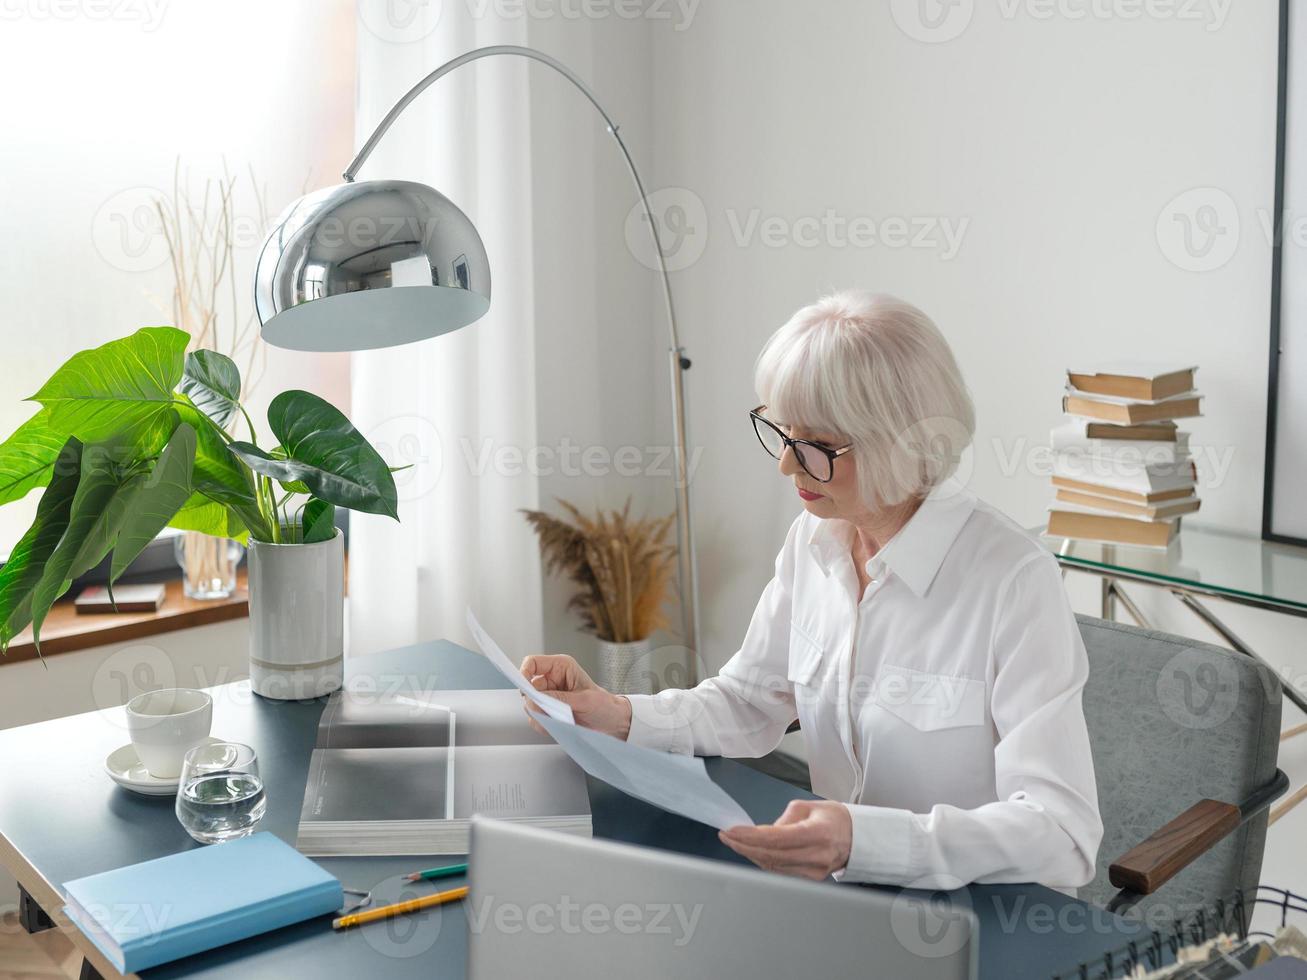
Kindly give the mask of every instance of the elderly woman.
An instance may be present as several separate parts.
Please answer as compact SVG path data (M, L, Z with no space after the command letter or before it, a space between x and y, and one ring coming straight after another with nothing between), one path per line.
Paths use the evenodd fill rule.
M756 757L773 750L796 717L806 742L813 788L825 800L793 802L773 825L723 830L721 841L764 868L812 877L949 889L969 882L1038 882L1068 891L1092 880L1102 830L1081 697L1087 674L1086 654L1054 560L1018 526L953 480L958 455L972 439L973 408L953 355L937 327L921 310L891 297L849 291L801 309L770 338L756 365L756 388L764 404L749 414L759 440L794 486L803 509L790 528L740 648L717 675L691 690L668 690L654 696L616 696L595 685L570 656L529 656L521 668L536 686L568 701L579 723L643 745L680 753Z

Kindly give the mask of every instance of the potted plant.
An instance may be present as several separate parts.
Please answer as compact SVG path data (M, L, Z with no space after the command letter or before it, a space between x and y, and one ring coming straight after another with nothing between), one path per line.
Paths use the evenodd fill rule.
M268 407L268 426L278 445L266 451L256 445L253 424L241 402L241 376L233 360L212 350L186 351L190 335L173 327L152 327L73 356L30 399L42 407L0 446L0 505L44 486L35 519L0 570L0 652L29 623L39 652L40 628L53 602L69 588L73 579L110 556L110 588L143 549L166 525L250 543L251 679L256 693L283 699L315 697L340 687L343 676L343 542L333 520L336 507L398 518L396 491L390 467L341 412L316 395L296 389L279 394ZM250 441L237 440L227 429L237 418L249 427Z
M573 520L569 522L540 511L523 510L527 520L538 534L547 572L564 572L578 587L566 607L579 613L584 631L594 634L598 641L598 684L616 694L652 693L654 678L648 664L653 632L667 625L663 609L672 575L675 549L664 542L674 515L656 519L631 519L629 498L622 511L597 511L593 518L583 515L574 505L562 500L557 501Z

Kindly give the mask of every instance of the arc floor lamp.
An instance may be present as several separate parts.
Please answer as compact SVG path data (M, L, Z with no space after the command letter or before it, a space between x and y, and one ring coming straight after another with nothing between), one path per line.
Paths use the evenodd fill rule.
M397 118L418 95L444 75L465 64L494 55L515 55L543 63L569 80L597 110L618 147L640 198L659 265L669 330L677 525L678 579L690 684L695 681L698 649L697 574L688 485L688 462L683 374L691 365L680 344L670 283L657 224L640 177L618 127L586 84L561 62L531 47L495 45L475 49L446 62L419 81L390 110L342 175L345 182L301 197L281 214L261 250L255 271L255 301L264 339L277 346L304 351L358 351L398 345L441 335L475 322L489 310L491 274L485 248L473 223L454 203L429 185L399 180L355 181L355 175Z

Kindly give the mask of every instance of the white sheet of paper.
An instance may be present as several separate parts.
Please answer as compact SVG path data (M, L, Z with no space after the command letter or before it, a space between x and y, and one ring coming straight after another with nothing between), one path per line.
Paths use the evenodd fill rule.
M701 758L663 752L632 744L594 730L543 717L537 719L576 763L587 772L626 793L659 807L719 829L743 825L753 826L754 822L737 801L710 779Z
M491 637L482 628L469 607L466 614L467 625L483 655L518 689L552 718L570 725L575 724L570 706L559 700L536 690L522 674L519 668L513 664Z

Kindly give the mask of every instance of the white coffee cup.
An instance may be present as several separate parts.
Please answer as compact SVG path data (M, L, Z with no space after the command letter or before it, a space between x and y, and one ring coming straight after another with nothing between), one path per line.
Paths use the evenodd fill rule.
M126 707L129 734L138 757L150 774L158 778L174 779L180 776L184 755L192 747L205 739L210 733L212 718L212 698L203 691L191 689L166 689L143 693L130 700Z

